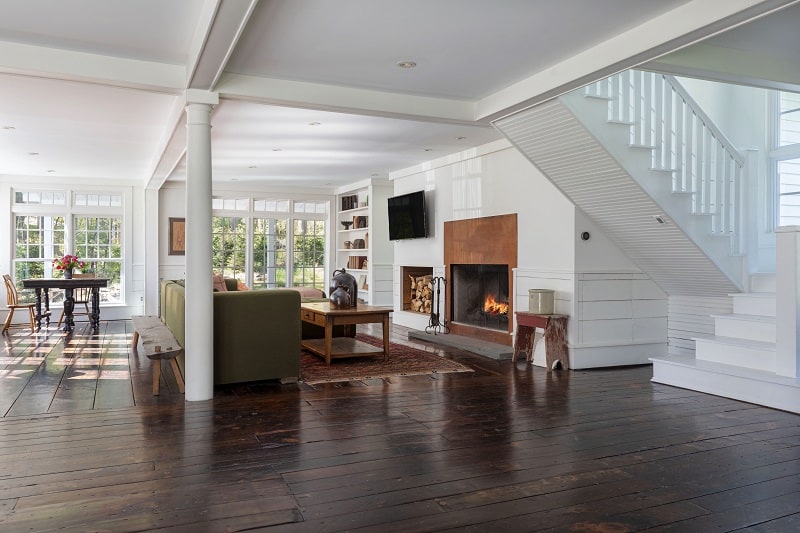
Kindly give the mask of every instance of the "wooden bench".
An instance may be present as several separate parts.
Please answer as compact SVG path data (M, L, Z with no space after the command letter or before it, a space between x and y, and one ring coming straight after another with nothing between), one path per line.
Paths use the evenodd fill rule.
M176 358L183 350L168 327L158 317L150 316L132 316L134 328L132 343L133 350L137 350L137 345L140 337L147 357L153 361L153 395L159 395L161 372L161 360L169 360L180 392L185 393L184 382Z

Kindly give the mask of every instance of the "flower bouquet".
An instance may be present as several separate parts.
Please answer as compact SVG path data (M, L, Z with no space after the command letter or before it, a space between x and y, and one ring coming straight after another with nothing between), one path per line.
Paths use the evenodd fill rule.
M81 261L77 255L68 254L53 260L52 265L58 270L64 271L64 277L69 280L72 276L73 269L81 269L85 268L85 262Z

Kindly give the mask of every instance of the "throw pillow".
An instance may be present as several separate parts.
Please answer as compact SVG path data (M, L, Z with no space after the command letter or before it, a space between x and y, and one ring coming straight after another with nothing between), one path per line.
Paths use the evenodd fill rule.
M220 292L227 291L227 289L224 278L222 274L213 274L212 280L213 290L216 292Z

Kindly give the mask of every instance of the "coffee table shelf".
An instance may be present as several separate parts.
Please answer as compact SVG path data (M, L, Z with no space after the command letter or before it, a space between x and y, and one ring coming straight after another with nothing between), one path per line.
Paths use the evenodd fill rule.
M301 346L311 352L324 358L328 366L332 359L340 358L381 355L388 360L389 348L389 315L392 309L361 304L356 307L341 309L333 307L329 302L301 303L301 320L325 327L325 337L321 339L306 339L301 342ZM332 337L333 326L342 325L350 327L365 323L381 323L383 330L383 348L378 348L350 337Z

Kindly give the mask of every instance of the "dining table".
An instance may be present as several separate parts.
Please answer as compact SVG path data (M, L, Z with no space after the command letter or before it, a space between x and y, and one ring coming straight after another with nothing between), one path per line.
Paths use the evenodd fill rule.
M73 331L75 326L73 312L75 304L74 289L86 288L90 289L90 305L89 322L94 334L99 331L100 305L100 299L99 295L100 289L108 286L109 278L31 278L21 280L24 288L35 289L35 303L37 332L41 331L42 322L43 318L47 328L50 323L50 289L62 289L64 293L64 312L63 331L68 332Z

